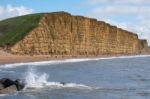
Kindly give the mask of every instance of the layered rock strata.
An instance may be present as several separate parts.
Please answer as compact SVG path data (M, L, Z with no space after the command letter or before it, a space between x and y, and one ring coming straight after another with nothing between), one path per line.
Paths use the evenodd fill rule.
M140 39L141 47L141 53L146 53L144 54L150 53L150 47L149 49L147 40L143 39L141 41Z
M144 41L139 40L137 34L132 33L117 27L101 21L97 21L96 19L93 19L81 16L73 16L68 13L62 12L57 12L53 13L45 13L39 23L38 27L35 28L31 31L20 41L13 46L10 49L12 53L17 54L40 54L61 55L93 55L114 54L139 54L143 48L147 47L147 43L140 43Z

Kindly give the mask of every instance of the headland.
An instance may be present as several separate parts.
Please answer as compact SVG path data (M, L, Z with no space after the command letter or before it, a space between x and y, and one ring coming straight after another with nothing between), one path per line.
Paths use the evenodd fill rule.
M120 28L109 24L99 20L82 16L78 16L72 15L66 12L54 12L50 13L41 13L22 16L12 18L0 21L0 64L8 63L21 62L40 61L57 59L72 58L92 57L111 56L146 54L150 53L148 45L147 40L139 39L137 34Z

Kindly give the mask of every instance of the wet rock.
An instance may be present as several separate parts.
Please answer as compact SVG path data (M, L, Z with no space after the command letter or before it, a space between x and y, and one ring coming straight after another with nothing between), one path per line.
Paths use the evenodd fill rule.
M67 84L64 82L60 82L60 84L65 85Z
M8 78L4 78L0 80L0 94L5 94L14 93L14 92L22 90L25 86L25 83L22 81L24 80L18 79L14 81Z

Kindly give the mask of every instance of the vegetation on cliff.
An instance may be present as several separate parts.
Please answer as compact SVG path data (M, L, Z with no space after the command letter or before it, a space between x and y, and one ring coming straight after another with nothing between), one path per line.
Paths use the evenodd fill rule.
M143 49L147 48L147 40L141 40L139 39L137 34L128 31L109 24L102 21L98 21L98 20L81 16L75 16L65 12L52 12L54 13L34 14L8 19L3 21L0 21L0 46L4 46L5 50L6 50L11 53L16 54L39 54L62 55L94 55L115 54L136 54L140 53ZM5 46L10 44L10 47Z
M8 19L1 21L0 22L0 46L11 45L13 45L20 40L24 38L24 36L27 36L25 35L34 28L38 26L39 21L43 15L44 14L31 14L29 15L21 16Z

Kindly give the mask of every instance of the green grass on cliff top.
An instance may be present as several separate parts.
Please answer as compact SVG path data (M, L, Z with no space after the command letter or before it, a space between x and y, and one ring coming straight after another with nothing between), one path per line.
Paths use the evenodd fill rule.
M39 21L43 15L44 14L31 14L29 15L21 16L8 19L1 21L0 22L0 45L1 47L7 45L11 45L9 46L13 45L20 40L24 38L24 36L26 36L28 32L29 32L34 28L38 26Z

